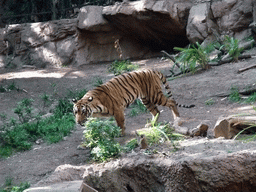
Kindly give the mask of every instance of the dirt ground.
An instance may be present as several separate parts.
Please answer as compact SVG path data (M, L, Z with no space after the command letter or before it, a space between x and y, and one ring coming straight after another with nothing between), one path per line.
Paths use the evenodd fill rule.
M213 128L217 119L221 116L225 116L236 113L246 113L251 112L251 105L246 104L232 103L225 97L217 97L216 95L222 93L228 93L231 87L235 86L241 89L255 86L256 82L256 69L251 69L242 73L238 74L237 70L256 62L256 58L252 58L246 60L214 67L206 71L194 74L176 78L169 82L171 86L174 98L179 103L197 105L192 109L179 108L180 113L185 122L183 126L193 128L203 122L209 125L208 138L213 137ZM0 85L7 85L13 82L23 91L13 91L0 93L0 111L7 113L10 117L15 115L12 110L17 102L24 98L31 98L35 100L35 108L39 108L39 95L46 93L52 95L56 98L67 94L68 90L91 89L97 78L102 78L104 82L114 76L106 72L108 64L98 64L96 65L85 65L78 68L38 69L31 69L27 68L18 70L14 70L0 69ZM79 126L69 136L59 143L49 145L45 143L39 145L35 144L32 150L17 153L6 159L0 159L0 186L5 183L5 177L12 177L15 183L29 181L32 185L50 175L59 165L67 164L76 165L83 165L88 164L89 150L80 150L76 148L82 140L82 136L83 128ZM122 143L136 136L134 131L143 127L151 117L150 113L139 115L131 118L126 110L126 136L120 139ZM137 61L141 68L152 68L157 69L165 74L169 74L170 62L159 58ZM172 121L173 119L171 112L168 108L159 107L162 112L159 121ZM210 99L214 101L214 105L206 105L205 102ZM255 49L251 54L256 55Z

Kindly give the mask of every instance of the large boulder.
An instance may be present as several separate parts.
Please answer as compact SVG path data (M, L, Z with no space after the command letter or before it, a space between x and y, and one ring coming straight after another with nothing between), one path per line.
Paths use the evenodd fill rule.
M139 59L161 55L158 51L165 50L171 50L175 46L182 47L189 43L213 41L226 34L234 36L240 40L252 35L255 31L255 25L252 21L256 14L253 0L212 0L206 1L184 0L140 0L142 1L124 2L109 6L87 6L81 8L77 19L67 19L38 23L10 25L0 30L0 67L5 63L16 66L23 64L39 67L52 66L75 65L113 61L119 59Z
M188 22L187 27L187 32L188 38L191 43L200 42L200 43L207 39L214 40L222 35L228 35L233 36L241 40L248 37L252 35L251 28L250 30L249 26L253 21L253 0L211 0L194 5L190 10Z
M183 46L189 43L186 37L186 25L189 12L192 5L192 0L176 0L172 1L164 0L156 1L148 0L143 1L139 1L124 3L117 3L113 6L107 6L103 8L103 16L116 28L123 32L126 36L131 37L138 40L141 44L145 44L151 48L151 49L159 51L165 49L169 49L175 46Z
M35 186L43 186L65 181L80 180L83 178L84 183L99 191L103 191L110 192L114 191L123 192L131 191L142 192L153 192L170 191L177 192L184 191L201 192L206 191L213 192L218 191L222 192L231 191L256 191L256 142L246 143L242 143L237 141L217 139L210 140L206 139L191 139L180 142L180 150L175 152L171 152L170 146L162 149L164 152L160 151L156 154L145 153L142 151L129 153L118 159L106 163L81 166L60 165L53 174L40 182Z

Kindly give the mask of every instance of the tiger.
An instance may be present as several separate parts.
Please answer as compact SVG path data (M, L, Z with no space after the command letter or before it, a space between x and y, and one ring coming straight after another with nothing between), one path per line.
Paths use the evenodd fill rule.
M87 92L80 100L74 99L72 100L74 105L73 110L75 116L76 122L81 125L86 121L88 117L97 115L108 116L114 116L117 124L121 129L121 135L124 136L125 134L125 123L124 110L137 99L140 99L145 106L151 113L153 118L158 118L160 113L157 107L159 105L168 107L171 109L174 119L175 120L179 119L180 115L176 106L190 108L195 106L193 105L187 106L183 105L179 105L172 97L170 87L164 75L160 71L149 69L145 69L147 70L136 71L125 73L120 75L113 78L107 82ZM162 83L167 91L167 96L165 96L162 90Z

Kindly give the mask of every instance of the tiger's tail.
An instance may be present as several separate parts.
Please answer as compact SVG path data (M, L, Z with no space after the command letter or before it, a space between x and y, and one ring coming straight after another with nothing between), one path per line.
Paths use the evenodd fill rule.
M172 94L170 86L166 79L166 78L162 73L158 71L154 71L160 79L163 84L165 89L166 89L167 94L167 98L173 97L172 96ZM188 108L196 107L195 106L194 104L188 105L181 104L177 103L178 108L179 107Z

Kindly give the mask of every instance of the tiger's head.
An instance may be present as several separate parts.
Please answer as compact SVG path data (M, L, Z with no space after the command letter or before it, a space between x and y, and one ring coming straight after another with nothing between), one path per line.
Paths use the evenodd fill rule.
M73 112L75 116L76 122L77 123L81 125L86 121L88 117L90 117L93 111L92 107L93 105L93 97L91 96L84 96L82 99L78 100L74 99L72 100L74 105L73 108Z

